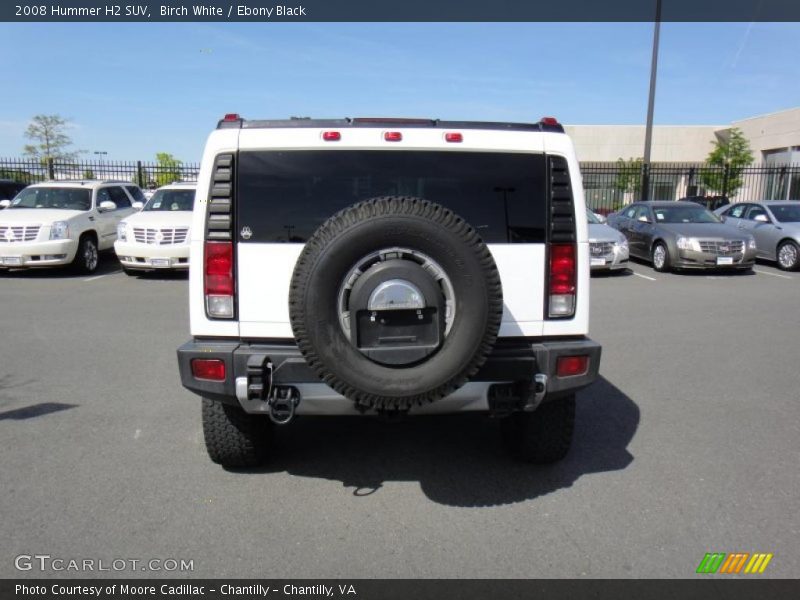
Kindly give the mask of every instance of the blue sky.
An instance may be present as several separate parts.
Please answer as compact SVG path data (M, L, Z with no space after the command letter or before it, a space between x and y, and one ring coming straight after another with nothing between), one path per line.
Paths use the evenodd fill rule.
M108 160L153 159L156 152L167 151L186 161L199 160L205 138L222 114L234 111L251 118L374 116L419 116L455 119L536 121L541 115L553 115L568 124L637 124L645 121L653 24L648 23L352 24L325 23L203 24L4 24L0 24L0 54L5 84L0 102L0 157L21 154L24 129L32 115L57 113L72 119L71 135L78 149L108 151ZM797 63L798 23L764 24L755 23L699 24L662 24L655 124L718 124L800 105L800 70Z

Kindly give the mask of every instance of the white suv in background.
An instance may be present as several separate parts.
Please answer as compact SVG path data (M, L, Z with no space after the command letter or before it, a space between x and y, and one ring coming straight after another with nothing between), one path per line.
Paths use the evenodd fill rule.
M111 249L116 238L117 226L121 219L135 212L133 202L140 192L137 186L123 181L73 180L69 181L54 181L32 185L24 189L12 201L4 200L1 204L8 208L0 213L0 269L71 265L83 272L90 273L96 270L99 262L99 252Z
M126 273L131 275L138 271L158 269L187 269L189 265L189 228L191 223L196 184L178 182L159 188L140 212L119 223L117 233L117 240L114 245L116 254Z

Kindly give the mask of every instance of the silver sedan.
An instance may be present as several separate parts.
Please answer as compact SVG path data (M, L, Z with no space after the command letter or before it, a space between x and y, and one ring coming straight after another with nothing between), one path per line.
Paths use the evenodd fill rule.
M752 235L756 241L758 258L777 262L778 267L784 270L800 270L800 201L762 201L760 202L742 202L720 208L714 212L728 223Z
M589 235L590 265L592 271L613 270L626 268L629 260L629 248L627 238L620 232L602 223L600 219L592 212L587 209L587 215Z

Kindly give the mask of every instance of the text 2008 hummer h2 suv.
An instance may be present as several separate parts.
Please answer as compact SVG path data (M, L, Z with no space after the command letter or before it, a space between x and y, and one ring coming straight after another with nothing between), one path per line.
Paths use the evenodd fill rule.
M190 313L192 340L177 350L183 386L202 396L203 431L211 460L229 467L256 465L267 457L271 423L287 424L296 415L423 414L480 411L502 418L503 437L514 454L531 462L553 462L565 456L572 438L576 391L597 378L601 347L587 338L589 310L589 259L584 198L574 147L554 118L528 124L399 119L369 119L257 121L227 114L209 138L203 155L191 230Z

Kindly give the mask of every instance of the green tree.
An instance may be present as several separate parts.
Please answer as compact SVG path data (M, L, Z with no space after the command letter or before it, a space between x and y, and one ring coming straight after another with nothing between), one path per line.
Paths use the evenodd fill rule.
M616 163L617 172L614 183L614 187L622 192L626 193L634 192L639 189L641 181L643 158L629 158L627 161L619 157Z
M745 167L752 163L753 157L749 142L740 129L732 127L726 136L713 142L714 147L705 161L710 165L720 168L703 171L700 175L700 180L704 187L714 192L723 193L734 197L743 184L742 174Z
M61 161L74 161L81 151L71 150L72 141L66 132L70 122L59 115L39 115L33 117L25 132L25 137L33 141L33 144L25 144L24 149L24 154L38 160L43 163L50 159Z
M155 181L158 187L177 181L181 181L182 176L181 166L182 162L168 153L156 153L156 159L158 164L157 171L155 175Z
M84 170L83 175L83 179L95 179L95 175L93 170L90 168L88 168Z

